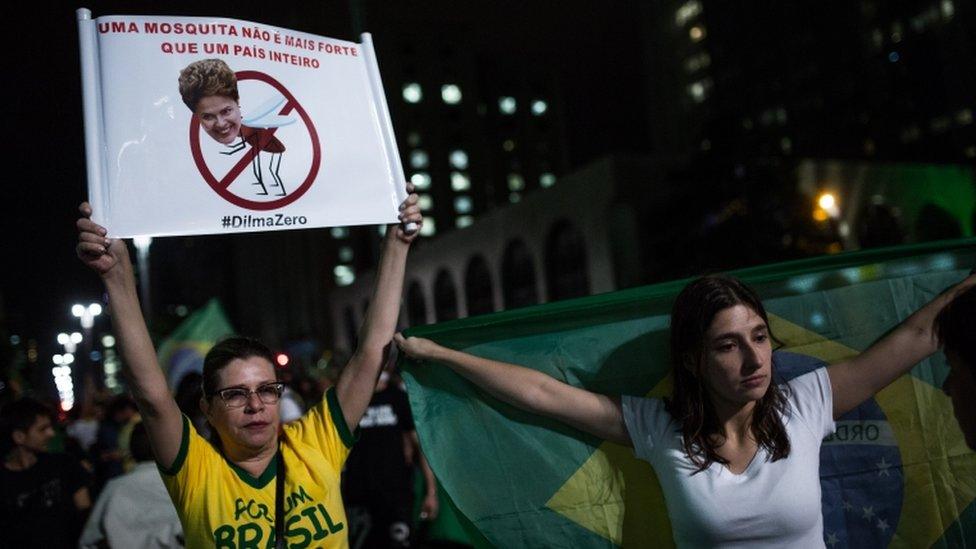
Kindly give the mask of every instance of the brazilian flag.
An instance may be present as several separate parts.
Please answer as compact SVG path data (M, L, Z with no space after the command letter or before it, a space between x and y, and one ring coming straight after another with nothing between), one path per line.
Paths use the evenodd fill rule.
M235 333L222 306L217 299L212 298L205 305L188 316L159 346L157 352L159 363L166 374L170 388L175 391L181 379L189 373L201 373L205 355L218 341Z
M656 547L673 545L669 519L653 468L633 457L632 451L499 402L441 365L407 363L405 378L421 443L440 483L465 521L484 543L500 547ZM824 441L820 462L826 547L960 547L976 544L976 457L967 447L952 415L951 402L939 389L949 370L940 352L837 421L837 432ZM976 263L976 239L851 253L747 269L732 273L758 290L768 311L773 333L784 345L774 353L774 368L783 379L854 356L950 285L961 280ZM427 337L449 347L537 369L567 383L610 394L661 396L669 395L668 318L672 301L688 280L684 280L416 328L408 334Z

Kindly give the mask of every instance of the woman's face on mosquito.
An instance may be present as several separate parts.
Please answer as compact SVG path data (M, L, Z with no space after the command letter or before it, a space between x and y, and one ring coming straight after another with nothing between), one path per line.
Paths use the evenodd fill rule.
M198 102L195 113L206 133L216 141L228 146L238 139L242 122L239 104L231 97L220 95L203 96Z

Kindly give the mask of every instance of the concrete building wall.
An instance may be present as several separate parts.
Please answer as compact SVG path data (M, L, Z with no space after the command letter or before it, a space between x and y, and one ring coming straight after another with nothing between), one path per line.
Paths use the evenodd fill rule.
M426 323L436 323L435 280L442 270L448 273L454 286L458 317L467 317L468 307L465 289L465 274L472 259L479 255L485 259L490 275L494 311L504 310L503 281L506 275L503 266L506 248L517 240L523 242L529 253L535 273L536 294L540 303L548 300L546 246L554 227L562 221L567 221L582 239L586 264L586 277L589 283L588 294L599 294L617 289L613 252L621 247L621 242L611 243L609 216L620 209L613 205L620 180L634 180L634 172L650 175L649 160L607 157L563 178L553 187L528 194L521 202L497 209L477 218L472 226L415 243L408 261L400 325L408 326L407 293L412 284L419 284L423 294L426 311ZM374 273L362 274L353 285L333 290L329 297L335 348L348 350L353 347L352 328L346 318L349 309L356 331L363 320L364 308L372 289ZM613 234L612 238L637 248L636 235Z

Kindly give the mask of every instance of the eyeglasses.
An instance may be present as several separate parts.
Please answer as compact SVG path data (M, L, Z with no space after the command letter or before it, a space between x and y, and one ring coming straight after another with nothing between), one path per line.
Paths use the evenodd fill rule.
M283 392L284 387L284 383L278 382L275 382L262 385L253 390L239 387L235 387L214 391L211 395L217 395L224 403L226 407L231 408L243 407L247 404L252 393L256 394L263 403L269 405L276 404L279 400Z

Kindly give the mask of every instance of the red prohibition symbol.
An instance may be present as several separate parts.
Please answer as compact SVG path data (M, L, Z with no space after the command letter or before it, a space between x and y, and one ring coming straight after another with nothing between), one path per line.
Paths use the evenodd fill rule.
M295 111L304 123L310 135L312 147L312 162L308 175L299 187L280 199L265 201L257 201L243 198L230 192L229 187L253 161L256 156L273 142L276 127L261 131L260 138L257 143L250 143L250 147L239 161L220 180L213 174L203 157L200 144L200 121L196 115L192 116L189 129L189 135L191 150L195 163L203 178L215 192L229 202L240 207L252 210L265 211L281 208L298 200L312 185L320 167L320 143L313 123L306 111L282 84L267 74L256 71L240 71L235 73L238 80L257 80L272 86L284 96L286 100L277 114L283 116Z

